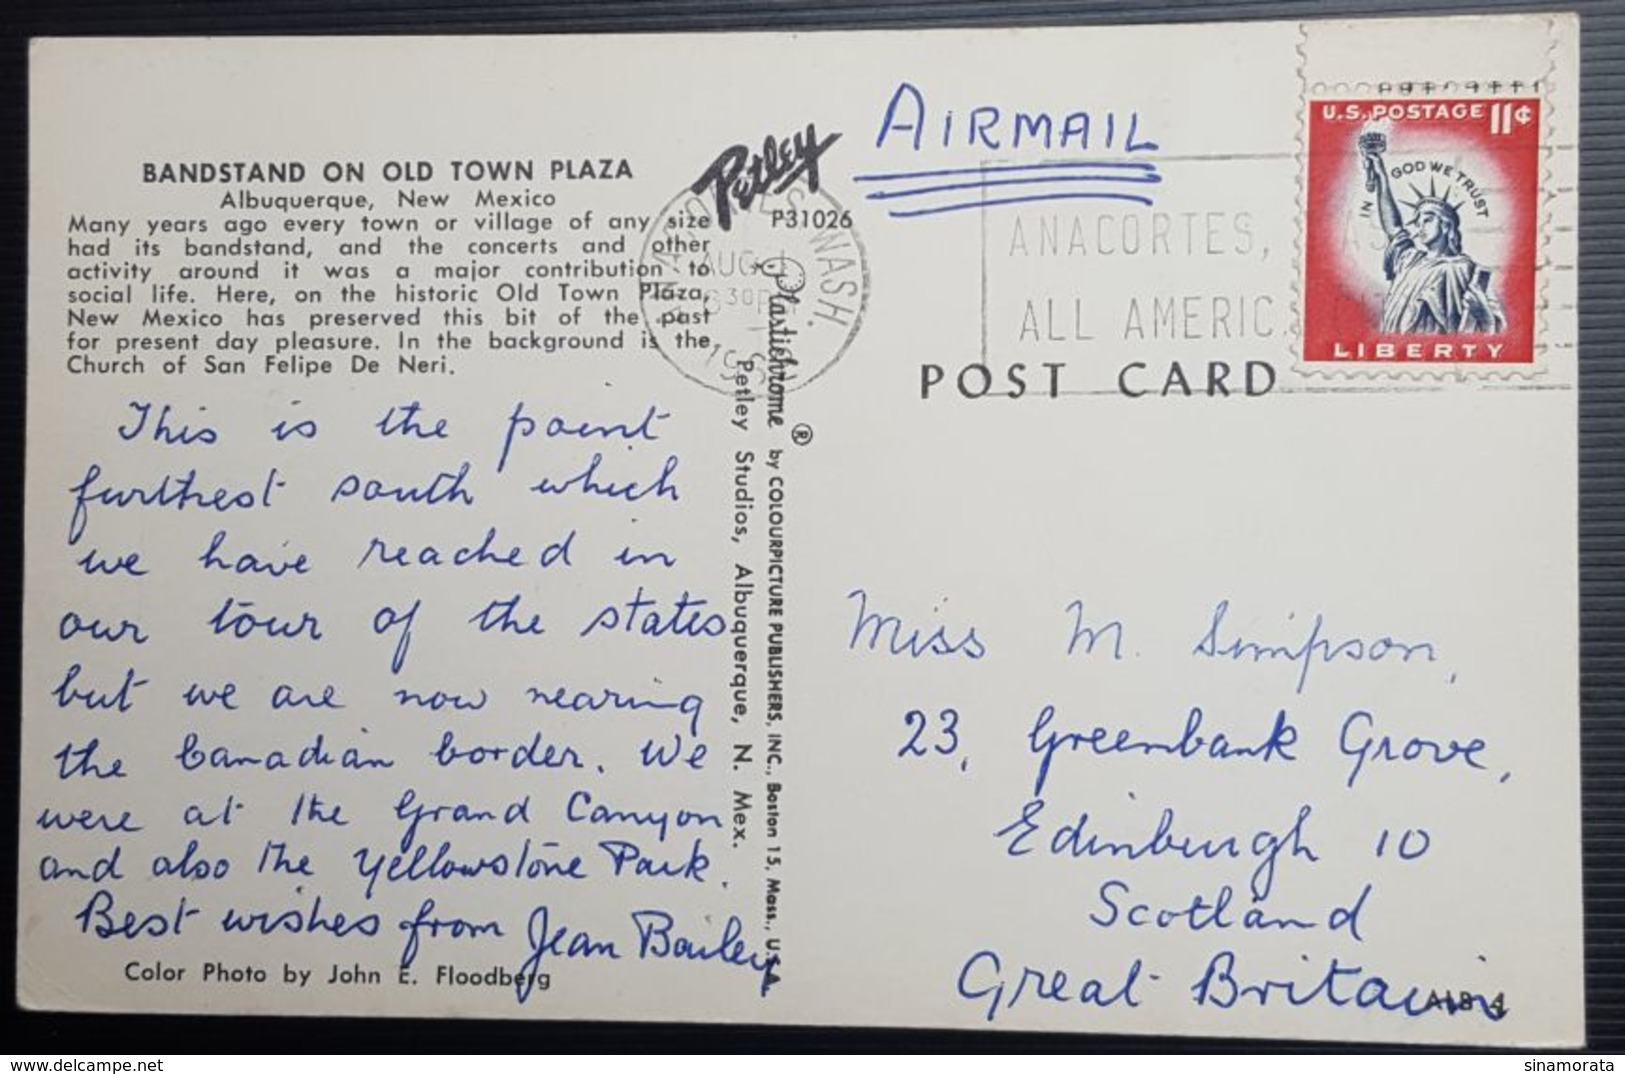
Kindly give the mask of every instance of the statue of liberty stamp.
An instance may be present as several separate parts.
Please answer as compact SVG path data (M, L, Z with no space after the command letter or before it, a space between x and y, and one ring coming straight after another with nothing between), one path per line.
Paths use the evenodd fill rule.
M1317 100L1309 104L1303 362L1310 363L1531 364L1534 359L1536 222L1539 169L1540 100L1535 99Z

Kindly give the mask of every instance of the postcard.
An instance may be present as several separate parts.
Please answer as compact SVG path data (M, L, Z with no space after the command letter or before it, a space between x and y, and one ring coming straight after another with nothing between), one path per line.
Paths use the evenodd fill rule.
M36 40L31 53L29 348L18 1002L45 1010L873 1025L1423 1043L1558 1045L1584 1041L1578 724L1576 358L1577 19L1529 17L940 31L451 38Z

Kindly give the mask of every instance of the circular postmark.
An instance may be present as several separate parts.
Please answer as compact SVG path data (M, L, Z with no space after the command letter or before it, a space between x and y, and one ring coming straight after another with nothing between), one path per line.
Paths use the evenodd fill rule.
M666 205L647 232L639 263L658 268L639 283L640 312L662 356L686 378L708 389L730 395L753 394L773 400L812 383L836 364L859 332L868 300L869 274L866 252L853 224L852 214L824 189L813 192L802 181L783 192L760 195L745 209L733 208L723 229L713 196L684 190Z

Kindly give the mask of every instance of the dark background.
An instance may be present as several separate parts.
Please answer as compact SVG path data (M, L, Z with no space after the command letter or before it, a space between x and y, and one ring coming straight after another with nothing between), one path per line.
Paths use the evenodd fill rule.
M1102 0L911 0L770 0L654 0L452 3L433 0L254 0L242 4L194 0L0 0L0 303L0 609L0 712L12 717L20 690L26 291L27 40L32 36L120 35L595 33L721 30L1109 24L1570 10L1582 14L1580 354L1580 458L1581 680L1587 1018L1590 1049L1625 1053L1625 553L1625 305L1619 297L1625 266L1625 0L1409 3L1404 0L1235 0L1229 2ZM29 1013L15 1008L15 885L0 879L0 1052L51 1056L225 1052L688 1050L800 1051L805 1050L1236 1051L1321 1049L1325 1045L1117 1036L513 1021L101 1016ZM19 719L6 719L0 743L0 862L17 863Z

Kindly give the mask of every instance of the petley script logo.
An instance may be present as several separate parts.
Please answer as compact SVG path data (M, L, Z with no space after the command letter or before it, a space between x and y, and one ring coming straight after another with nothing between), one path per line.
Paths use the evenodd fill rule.
M710 189L716 204L716 221L722 230L730 230L733 207L745 212L762 194L782 194L805 175L810 193L819 191L819 158L842 136L837 132L820 141L814 124L808 123L804 130L788 138L776 140L771 136L765 137L760 154L753 154L743 145L735 145L722 152L689 189L697 196Z

